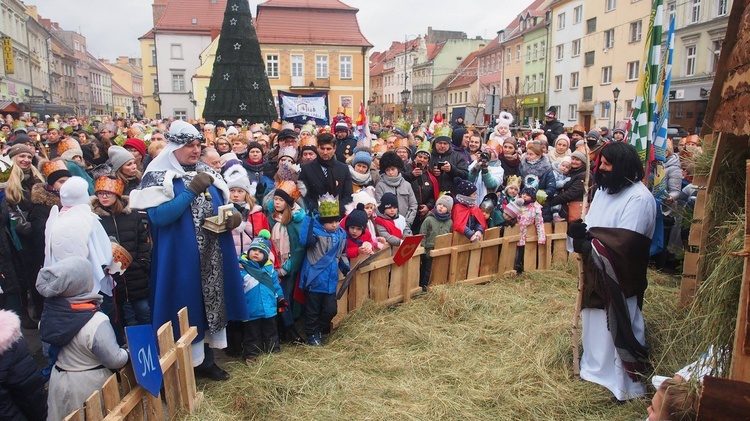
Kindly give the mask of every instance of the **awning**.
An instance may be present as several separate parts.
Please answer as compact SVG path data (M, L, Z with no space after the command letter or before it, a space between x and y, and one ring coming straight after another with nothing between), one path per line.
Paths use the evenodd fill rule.
M6 100L4 101L0 101L0 112L5 113L19 113L23 112L23 110L18 104L13 101Z

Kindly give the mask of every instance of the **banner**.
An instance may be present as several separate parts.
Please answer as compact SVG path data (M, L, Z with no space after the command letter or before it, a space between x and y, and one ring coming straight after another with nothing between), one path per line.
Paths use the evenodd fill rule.
M358 146L370 147L370 140L371 136L368 123L364 105L363 101L361 101L358 115L354 132L354 136L357 138L357 142Z
M6 74L14 74L14 57L12 45L12 39L9 37L3 37L2 40L3 57L4 63L4 69Z
M304 124L310 121L315 121L318 126L324 126L329 124L328 107L328 93L318 93L305 95L286 92L282 91L278 91L279 105L280 116L282 120L298 124Z

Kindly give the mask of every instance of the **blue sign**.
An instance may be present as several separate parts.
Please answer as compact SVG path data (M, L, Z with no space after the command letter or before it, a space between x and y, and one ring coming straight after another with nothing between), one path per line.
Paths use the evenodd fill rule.
M154 396L158 396L160 390L163 382L163 375L159 360L154 333L150 325L125 326L125 331L131 356L131 360L137 383L143 387Z
M611 108L610 103L611 102L605 102L605 109L609 110Z

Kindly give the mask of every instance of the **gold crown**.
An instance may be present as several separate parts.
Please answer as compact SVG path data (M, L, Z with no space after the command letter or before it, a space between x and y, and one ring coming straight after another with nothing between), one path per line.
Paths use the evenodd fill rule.
M278 183L277 189L283 191L287 194L295 201L296 201L301 197L301 193L297 187L296 182L289 180L285 180Z
M52 173L63 170L68 171L65 161L61 159L56 159L54 160L45 162L42 166L41 170L45 178L49 178Z
M117 178L111 178L105 175L98 178L95 183L95 192L104 191L113 193L120 197L123 195L124 189L124 183L121 179Z
M71 138L67 138L58 142L58 148L57 150L58 156L62 156L64 152L65 152L72 149L76 149L76 148L80 149L80 147L77 141Z

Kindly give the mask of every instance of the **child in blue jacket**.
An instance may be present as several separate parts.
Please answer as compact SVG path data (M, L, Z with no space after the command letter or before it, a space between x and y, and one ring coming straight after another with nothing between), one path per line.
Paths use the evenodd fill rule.
M346 245L346 233L343 228L339 226L339 210L338 201L331 196L325 194L319 205L319 215L315 217L307 216L303 219L299 235L300 243L307 249L300 274L299 288L305 293L305 330L308 340L308 345L317 346L322 346L322 334L330 333L330 323L337 313L337 305L335 295L339 277L338 273L339 269L345 274L349 272L349 263L345 253Z
M264 229L259 234L251 243L247 252L239 258L244 286L244 293L247 310L247 320L243 324L244 338L242 343L243 355L247 363L253 363L261 353L276 353L280 352L279 338L275 318L279 308L284 308L286 304L277 274L269 258L270 248L270 233Z

